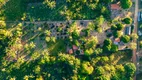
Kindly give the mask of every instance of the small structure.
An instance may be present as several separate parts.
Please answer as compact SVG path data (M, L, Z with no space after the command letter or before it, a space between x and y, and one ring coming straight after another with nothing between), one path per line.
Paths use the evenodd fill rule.
M118 45L120 41L120 38L116 38L114 41L114 44Z
M78 50L78 47L75 45L72 46L72 47L74 51Z
M119 3L115 4L111 4L111 17L112 19L117 17L121 15L122 13L121 12L121 8Z
M84 55L84 51L82 50L80 50L80 55Z
M126 27L125 29L125 33L126 35L130 35L131 33L131 27Z
M68 53L71 54L73 54L73 49L69 49Z
M120 10L121 8L119 4L111 4L111 10Z

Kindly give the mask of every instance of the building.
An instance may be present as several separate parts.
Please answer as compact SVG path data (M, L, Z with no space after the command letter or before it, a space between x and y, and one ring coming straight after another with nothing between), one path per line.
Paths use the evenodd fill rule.
M130 35L131 33L131 27L126 27L125 29L125 33L126 35Z
M111 4L111 10L120 10L121 8L119 4Z
M111 18L113 19L122 15L121 8L119 3L115 3L117 4L111 4L110 9L111 7Z

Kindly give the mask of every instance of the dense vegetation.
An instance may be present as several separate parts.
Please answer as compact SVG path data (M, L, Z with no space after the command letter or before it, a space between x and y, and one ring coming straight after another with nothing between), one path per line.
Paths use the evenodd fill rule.
M132 41L138 38L137 34L123 35L124 30L126 25L132 25L132 17L125 17L119 20L115 21L111 20L110 15L110 10L109 6L113 0L60 0L8 0L0 0L0 80L132 80L135 73L136 69L135 65L131 62L132 56L132 50L136 49L136 43L132 43ZM79 21L77 20L85 20L84 19L91 20L86 22L86 27L84 22ZM121 45L122 44L127 46L123 49L120 49ZM121 4L128 4L122 1L120 0ZM125 8L130 8L130 6L121 6ZM42 20L51 20L46 22ZM61 22L54 22L53 20L59 21ZM119 41L115 43L118 38ZM71 21L76 19L77 21ZM55 36L53 35L58 34Z

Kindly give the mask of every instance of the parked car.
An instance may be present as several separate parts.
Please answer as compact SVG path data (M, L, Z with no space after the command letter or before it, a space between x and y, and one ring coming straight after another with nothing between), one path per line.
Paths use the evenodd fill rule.
M130 35L131 33L131 27L125 27L125 33L126 35Z
M141 36L142 35L141 31L138 31L138 35Z
M141 21L142 19L142 11L141 13L140 17L141 15Z
M135 32L134 31L134 29L135 25L133 23L131 26L131 33Z
M138 12L138 21L140 21L140 18L141 14L142 13Z

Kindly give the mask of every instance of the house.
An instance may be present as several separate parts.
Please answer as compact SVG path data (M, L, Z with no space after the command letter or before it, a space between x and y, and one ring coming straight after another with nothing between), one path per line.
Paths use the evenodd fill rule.
M118 45L120 41L120 38L116 38L114 41L114 44Z
M111 10L120 10L121 8L119 4L111 4Z
M72 46L72 47L74 51L78 50L78 47L75 45Z
M111 7L111 18L113 19L122 15L121 8L119 3L115 4L111 4L110 9Z
M73 49L69 49L68 52L69 54L73 54Z
M130 35L131 33L131 27L126 27L125 29L125 33L126 35Z

